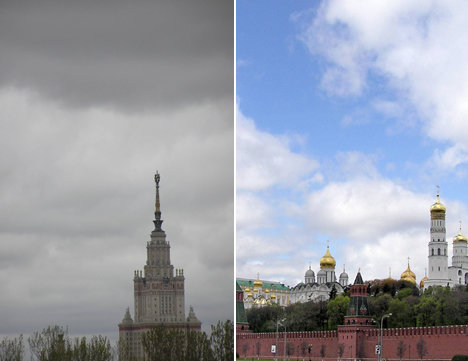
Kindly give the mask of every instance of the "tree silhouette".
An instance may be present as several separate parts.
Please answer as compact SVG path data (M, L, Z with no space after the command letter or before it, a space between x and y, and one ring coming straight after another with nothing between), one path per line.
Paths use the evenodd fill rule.
M402 359L406 350L407 346L404 342L403 340L400 340L397 346L396 353L400 360Z
M422 337L421 337L419 341L416 346L417 347L417 351L418 355L420 358L421 360L428 352L426 342Z

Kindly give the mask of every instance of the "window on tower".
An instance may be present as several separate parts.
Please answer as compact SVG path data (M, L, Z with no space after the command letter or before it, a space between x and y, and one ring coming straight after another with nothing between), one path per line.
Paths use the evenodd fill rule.
M441 251L439 247L438 250L438 255L441 255Z

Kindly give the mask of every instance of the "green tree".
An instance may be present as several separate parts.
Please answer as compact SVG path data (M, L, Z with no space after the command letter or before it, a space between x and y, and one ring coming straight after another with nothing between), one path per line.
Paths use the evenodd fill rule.
M144 352L146 354L147 358L153 361L158 361L171 360L176 361L183 360L185 347L185 335L183 331L174 329L166 329L162 327L156 327L142 334L141 339Z
M369 312L374 318L379 319L385 314L388 313L388 309L391 301L392 301L392 298L390 294L380 294L380 295L374 298L373 297L369 298L368 299Z
M416 317L416 323L418 327L432 326L436 325L435 312L436 314L436 302L433 297L429 297L425 296L421 300L415 307Z
M40 361L66 361L71 360L71 355L72 353L70 343L67 334L67 330L59 326L50 326L41 332L36 332L31 336L28 339L33 360Z
M228 320L221 324L220 320L216 326L211 326L211 345L213 350L214 358L218 361L230 361L234 359L234 325L232 321Z
M340 295L333 300L329 301L327 306L328 326L329 330L333 330L337 329L338 325L344 325L344 315L345 317L349 306L350 298L346 296Z
M24 356L24 351L23 336L21 335L17 338L10 339L6 337L0 341L0 361L22 361Z
M407 327L412 326L412 313L409 304L404 301L402 301L396 298L391 301L388 309L389 313L392 313L392 317L388 319L389 327L396 328Z

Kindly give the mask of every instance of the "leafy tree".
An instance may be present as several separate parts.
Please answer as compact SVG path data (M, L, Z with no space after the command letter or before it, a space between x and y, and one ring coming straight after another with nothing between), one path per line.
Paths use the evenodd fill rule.
M388 319L389 327L399 328L404 327L408 327L412 325L411 310L409 304L404 301L402 301L395 297L390 303L388 311L392 313L392 317Z
M0 361L23 361L24 351L23 336L21 335L17 338L10 339L6 337L0 341Z
M175 360L173 361L183 360L185 347L185 338L184 331L173 329L166 329L162 327L157 327L143 333L141 337L143 349L148 359L154 361Z
M214 358L218 361L230 361L234 359L234 325L232 321L228 320L221 324L220 320L216 326L211 326L212 333L211 334L211 343L213 351Z
M373 298L372 297L368 299L369 311L372 316L377 319L381 319L381 318L384 314L388 313L388 309L391 301L392 301L392 298L390 294L381 294L377 297Z
M418 327L431 326L435 325L436 323L435 315L436 311L436 302L433 297L429 297L425 296L421 300L415 307L416 317L416 323Z
M50 326L41 332L36 332L30 337L28 339L33 360L40 361L65 361L71 359L71 354L69 342L67 335L67 330L65 330L59 326Z
M340 295L333 300L329 301L327 306L328 326L329 330L333 330L337 329L338 325L344 325L344 317L346 314L349 306L350 298L346 296Z
M337 291L334 283L332 286L332 288L329 293L329 298L330 300L334 300L337 295Z

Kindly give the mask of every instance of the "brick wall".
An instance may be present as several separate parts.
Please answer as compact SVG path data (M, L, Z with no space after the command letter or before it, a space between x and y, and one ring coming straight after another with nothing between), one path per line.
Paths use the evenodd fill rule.
M303 360L302 345L306 345L304 360L337 360L341 347L343 360L376 360L375 347L378 341L379 330L370 326L341 326L338 331L316 332L286 332L286 341L289 345L290 355L289 360ZM446 326L417 328L383 329L383 358L387 360L399 360L398 346L402 340L403 350L402 360L419 360L418 343L428 352L423 356L423 360L449 360L456 354L463 354L468 355L468 325L460 326ZM265 359L275 359L271 351L271 345L275 344L276 333L245 333L237 332L236 351L242 359L245 355L248 359L257 358L257 350L259 350L259 357ZM284 352L284 332L278 332L278 359L282 360ZM313 345L309 358L308 346Z

